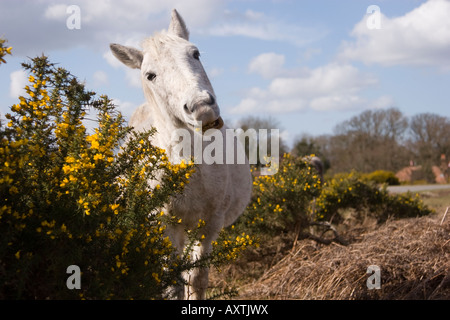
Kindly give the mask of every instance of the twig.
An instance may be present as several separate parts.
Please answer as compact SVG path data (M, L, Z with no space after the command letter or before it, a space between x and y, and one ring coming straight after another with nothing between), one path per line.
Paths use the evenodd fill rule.
M448 272L439 284L431 294L428 298L430 300L434 298L439 293L441 288L442 288L446 285L450 283L450 272Z
M327 231L331 230L334 234L334 238L332 239L324 239L320 237L318 237L309 233L305 234L306 238L309 238L323 244L331 244L332 242L336 242L342 245L348 245L347 241L346 241L341 237L336 229L328 222L321 222L315 221L317 222L311 222L310 225L314 225L321 226L326 228L325 232L321 233L323 234Z
M450 208L450 207L447 207L443 217L440 223L440 225L442 225L444 220L445 219L448 212Z
M310 233L304 233L303 236L305 238L311 239L319 243L327 245L331 244L334 240L335 239L325 239L314 235Z

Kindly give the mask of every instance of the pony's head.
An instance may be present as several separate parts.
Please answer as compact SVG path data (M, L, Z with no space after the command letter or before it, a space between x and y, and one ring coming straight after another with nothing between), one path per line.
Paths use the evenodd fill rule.
M172 12L172 18L168 31L161 32L143 41L143 50L111 43L110 47L116 58L129 67L140 69L144 93L147 101L157 107L166 120L170 121L177 127L197 127L201 125L205 129L222 127L223 123L212 86L200 61L200 54L198 48L189 41L189 32L183 20L175 9Z

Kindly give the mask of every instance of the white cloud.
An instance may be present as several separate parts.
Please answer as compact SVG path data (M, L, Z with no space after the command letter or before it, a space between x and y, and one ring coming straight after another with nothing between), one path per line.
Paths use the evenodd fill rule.
M137 88L142 88L142 84L141 79L140 70L136 69L132 69L125 67L125 78L129 86Z
M121 62L114 56L110 50L108 50L103 54L103 58L108 62L108 64L115 68L119 68L125 65Z
M192 20L190 24L194 26L201 26L211 21L215 13L222 8L222 0L192 0L188 2L179 0L167 0L163 1L155 0L149 0L145 1L139 0L117 0L113 1L109 0L99 0L95 1L85 0L80 0L76 2L80 9L83 21L88 24L95 24L99 19L103 25L112 26L124 26L128 25L132 26L145 23L150 17L155 18L155 16L165 13L169 13L171 9L175 8L187 19ZM65 20L68 16L66 9L70 2L64 4L49 4L45 11L45 17L50 19L61 20ZM161 23L167 23L167 19L163 20L159 19Z
M302 46L321 39L329 32L320 26L303 26L296 22L287 22L263 13L249 10L244 13L225 11L226 0L193 0L189 1L175 0L120 0L78 0L74 2L80 9L80 29L69 30L65 22L70 16L66 9L75 1L63 0L57 2L50 0L24 0L16 1L0 2L0 28L7 36L17 56L34 56L55 50L70 49L77 47L84 47L102 52L108 50L109 43L113 42L129 45L138 46L143 39L157 31L168 28L171 9L176 8L184 18L192 34L203 34L215 36L244 36L263 40L289 43L296 46Z
M23 70L19 70L12 72L10 75L10 97L15 98L25 95L26 92L24 88L27 84L27 73Z
M264 78L272 78L279 75L285 62L285 58L284 55L273 53L264 53L252 59L250 63L248 68L250 73L255 73L259 74Z
M319 111L338 110L352 109L366 107L369 105L384 105L387 99L378 101L376 104L360 96L361 92L365 89L377 84L377 80L373 75L364 73L352 65L346 64L331 63L324 66L318 67L314 69L303 69L298 71L296 75L286 76L274 76L266 89L257 87L249 89L239 104L231 109L230 112L235 114L256 113L260 112L271 113L285 113L311 109ZM261 73L267 76L271 72L265 71Z
M68 16L67 17L66 11L68 6L64 4L55 4L47 7L44 13L44 17L51 20L60 20L65 21L65 20Z
M94 86L98 86L97 87L109 84L109 80L107 75L104 71L99 70L95 72L94 71L93 78Z
M343 95L322 96L311 100L310 105L311 109L318 111L344 110L349 109L353 109L361 106L368 102L364 99L356 95L341 94Z
M113 103L126 119L130 119L131 116L138 106L134 103L128 101L124 101L117 98L113 98Z
M450 0L430 0L400 17L388 18L382 14L383 9L381 6L381 29L369 29L366 22L367 16L362 19L354 28L351 34L356 40L352 42L344 42L340 50L339 57L343 59L359 60L369 64L376 63L387 66L394 65L404 65L435 66L441 69L450 70Z
M203 28L223 12L224 0L194 0L190 1L174 0L143 0L80 0L76 1L64 0L56 2L51 0L23 0L21 1L0 1L0 30L5 33L14 49L15 55L35 55L43 52L47 53L51 50L68 49L75 47L84 46L94 49L104 50L110 42L116 42L134 38L141 40L157 31L168 28L170 20L170 12L174 7L178 10L185 20L190 29ZM75 2L80 9L81 29L69 30L66 25L66 20L71 16L65 10Z
M289 78L277 78L273 80L269 87L270 91L275 93L280 96L302 96L308 98L320 96L327 96L339 93L351 94L357 92L365 87L376 83L376 79L372 76L368 74L364 74L355 67L348 64L341 64L331 63L311 70L304 76Z
M293 78L303 76L308 74L309 70L305 68L292 68L294 67L286 68L284 65L286 60L284 54L279 54L272 52L264 53L257 56L250 61L248 68L249 72L261 75L265 79L271 79L284 77L289 78Z
M393 97L387 95L383 95L371 102L370 106L368 107L375 109L382 109L392 107L394 107L396 104L395 99L394 101Z
M126 66L115 57L109 49L108 51L103 54L104 59L112 66L117 69L122 69L125 75L124 78L128 85L132 87L141 88L142 86L141 79L140 70L136 69L132 69ZM138 46L133 46L136 47L140 47ZM128 45L130 44L125 44Z
M289 24L278 19L274 19L260 12L256 12L248 9L244 14L230 11L225 11L224 17L207 29L199 29L197 32L209 34L215 36L243 36L262 40L286 42L299 47L321 39L329 32L322 27L311 27L301 26L297 24Z
M318 48L314 48L310 47L311 48L306 48L305 52L302 54L302 58L306 61L311 59L313 57L318 55L322 53L322 49Z
M207 73L210 78L213 79L218 77L224 73L224 68L218 67L214 67L210 69L209 69Z

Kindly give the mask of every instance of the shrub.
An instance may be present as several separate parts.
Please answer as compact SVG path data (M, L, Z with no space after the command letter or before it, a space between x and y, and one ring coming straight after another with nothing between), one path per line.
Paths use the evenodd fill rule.
M400 181L399 180L395 175L395 173L391 171L382 170L378 170L371 173L363 175L363 178L369 181L372 181L379 184L396 185L400 185Z
M362 176L354 171L345 177L341 174L338 178L334 178L325 184L320 195L317 199L317 219L329 221L338 222L343 218L341 215L344 209L352 208L356 210L361 218L365 213L375 218L380 222L386 221L389 217L398 218L414 217L430 214L431 210L424 206L418 195L413 196L411 193L397 195L389 193L384 185L381 189L374 181L369 181L359 177Z
M150 139L155 130L140 133L132 132L109 99L89 91L69 72L50 63L43 55L22 66L29 72L29 85L25 87L27 96L19 98L19 102L11 107L12 114L6 114L7 124L0 123L0 248L0 298L19 299L111 299L157 299L170 297L169 287L184 281L181 276L184 271L213 262L217 265L232 258L245 241L232 239L223 246L218 245L212 255L201 260L191 261L188 252L177 256L174 247L164 233L167 223L179 223L178 218L165 216L161 209L173 195L182 192L195 168L191 163L171 164L162 149L151 144ZM69 290L65 283L70 275L65 272L70 265L78 265L81 271L81 289ZM90 132L85 126L88 109L97 113L97 126ZM201 238L201 228L205 225L200 223L196 230L190 230L190 247ZM158 178L159 184L152 188L150 181Z
M289 154L284 154L276 174L255 177L253 183L253 193L251 201L243 215L236 223L236 232L240 232L243 230L249 233L257 233L267 235L273 235L281 232L290 231L299 231L308 226L311 218L310 209L310 204L313 197L319 196L321 183L318 174L310 163L301 157L297 158Z
M401 218L423 216L433 212L423 204L418 195L406 194L389 194L385 185L381 186L372 179L367 179L366 175L354 171L348 174L339 174L322 185L317 173L306 158L296 158L289 154L285 154L280 164L278 172L273 175L254 177L252 199L246 210L233 227L226 230L231 234L238 235L242 232L255 235L262 241L276 235L294 232L299 238L310 238L323 243L335 242L346 243L339 235L336 230L330 223L336 225L344 221L347 209L354 209L355 218L361 222L367 216L376 219L378 223L384 222L389 218ZM335 236L334 240L324 239L314 234L332 230ZM385 175L376 172L375 177Z

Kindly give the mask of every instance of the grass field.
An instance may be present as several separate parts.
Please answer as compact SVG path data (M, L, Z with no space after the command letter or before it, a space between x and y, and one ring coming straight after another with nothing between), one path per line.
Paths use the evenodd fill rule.
M432 208L436 211L436 214L438 217L443 215L445 213L446 209L446 208L450 206L450 189L443 189L445 190L425 191L419 192L419 193L425 204Z
M287 234L276 238L257 249L250 249L237 261L218 272L213 269L211 279L212 285L221 289L235 287L239 293L234 299L450 299L450 213L443 219L445 211L450 205L450 189L418 191L425 204L434 209L434 213L426 217L390 220L380 225L368 223L353 226L342 231L342 235L349 240L349 245L345 246L338 244L324 245L308 239L299 241L293 246L295 236ZM366 282L369 276L366 272L369 265L378 265L381 271L381 290L369 290Z

